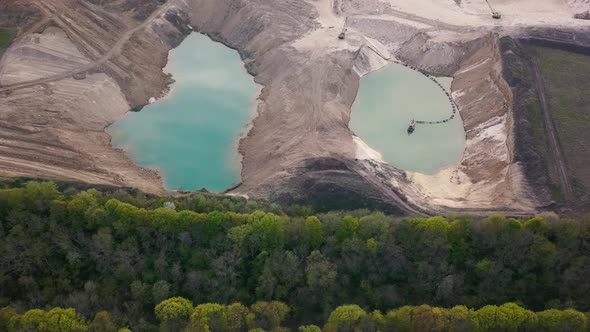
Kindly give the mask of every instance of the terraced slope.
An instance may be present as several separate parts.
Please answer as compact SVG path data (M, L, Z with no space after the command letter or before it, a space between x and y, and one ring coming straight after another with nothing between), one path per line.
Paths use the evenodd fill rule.
M502 74L505 56L498 43L499 35L535 34L521 27L543 25L582 27L590 24L571 18L569 6L554 1L531 12L519 10L500 21L491 19L487 8L474 3L459 4L440 0L428 0L429 6L416 6L427 1L401 1L357 0L348 2L321 0L57 0L53 1L23 0L1 3L0 8L11 15L0 14L0 25L17 29L16 40L0 61L0 162L1 174L68 178L89 182L134 186L150 192L164 191L157 173L137 167L122 152L112 148L104 128L122 116L126 110L145 104L150 97L162 95L171 79L162 73L168 50L178 44L191 29L188 24L239 51L249 71L263 87L257 115L247 136L238 145L243 157L242 184L231 193L286 202L313 203L320 209L376 207L413 214L459 212L488 214L494 210L515 215L534 213L548 202L544 190L537 191L515 151L519 142L514 135L514 87L507 85ZM352 103L356 96L360 77L387 64L393 57L433 75L453 76L452 94L465 125L467 145L462 161L432 176L405 172L377 160L348 127ZM533 2L504 1L502 8L534 8ZM347 28L345 40L337 38L343 27ZM560 9L553 18L545 20L554 8Z
M156 6L150 16L141 21L135 20L136 12L110 12L101 7L82 1L64 1L47 2L30 1L30 5L41 13L39 19L27 29L21 27L17 40L0 61L0 106L1 111L0 125L3 129L0 133L0 170L4 175L41 176L75 179L87 182L137 186L153 192L162 191L158 175L154 172L137 167L120 151L111 148L109 137L103 129L124 115L130 108L144 103L152 96L159 96L170 79L160 71L166 61L167 51L181 40L188 29L180 17L180 9L171 2Z

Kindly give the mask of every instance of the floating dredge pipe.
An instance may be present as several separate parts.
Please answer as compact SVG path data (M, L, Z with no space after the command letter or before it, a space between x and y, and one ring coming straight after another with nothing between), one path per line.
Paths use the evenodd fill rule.
M434 121L416 120L415 123L420 124L442 124L454 119L456 113L458 109L457 105L452 98L451 94L448 92L436 78L412 66L407 65L399 61L386 57L379 51L371 45L365 44L362 46L366 46L386 61L395 63L411 69L420 73L438 85L440 89L444 92L452 106L452 114L448 118L438 121Z
M455 115L457 111L458 107L452 98L451 94L446 90L438 80L432 76L412 66L409 66L396 60L388 60L401 65L411 69L420 73L438 85L440 89L444 92L452 106L452 114L447 118L442 120L436 121L432 121L418 120L414 121L418 124L440 124L445 123L453 119L454 119Z

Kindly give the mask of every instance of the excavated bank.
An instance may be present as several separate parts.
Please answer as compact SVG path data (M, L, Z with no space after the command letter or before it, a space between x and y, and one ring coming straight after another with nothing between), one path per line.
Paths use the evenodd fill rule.
M443 20L432 19L430 11L424 17L395 9L389 1L357 0L352 3L336 1L332 9L330 1L206 0L95 1L58 0L47 3L31 0L23 8L38 14L22 25L16 41L0 64L1 99L0 170L3 174L55 177L105 184L134 186L150 192L163 192L161 180L155 171L138 168L120 151L113 149L103 129L131 108L145 104L149 98L161 96L171 79L162 73L168 50L176 46L190 30L189 25L238 51L256 82L263 85L257 117L238 147L243 157L242 184L231 193L292 203L314 204L317 209L376 207L396 213L417 214L459 212L487 213L497 211L516 215L533 213L547 201L524 175L521 155L515 153L513 106L517 104L514 87L507 84L502 75L504 54L491 20L472 15L464 22L453 22L456 9L445 9ZM432 176L402 171L373 158L374 154L347 127L361 76L386 65L394 57L431 74L453 76L452 94L464 121L467 145L462 161ZM26 54L30 62L42 67L45 74L32 83L23 82L41 74L18 60L17 54ZM58 54L68 48L51 49L51 43L42 42L48 34L59 39L60 45L72 44L76 50ZM524 33L520 29L496 29L503 34ZM337 38L344 23L347 28L345 41ZM412 7L411 0L401 5Z
M154 171L138 167L121 151L113 149L104 128L120 118L131 108L145 103L149 97L161 95L170 79L160 71L166 62L168 50L178 44L188 32L186 17L182 18L183 2L179 1L173 6L162 7L160 3L151 9L153 17L140 22L135 18L150 2L145 2L129 11L113 13L100 6L82 1L62 0L49 2L33 1L7 4L9 16L0 16L0 26L12 26L18 30L17 38L0 62L0 172L5 175L69 179L92 183L136 187L149 192L164 193L159 175ZM20 13L34 13L29 20L15 21ZM102 1L102 5L108 7L108 2Z

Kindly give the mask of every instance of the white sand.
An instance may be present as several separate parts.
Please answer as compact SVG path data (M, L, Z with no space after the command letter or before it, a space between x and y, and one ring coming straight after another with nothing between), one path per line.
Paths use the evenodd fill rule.
M493 19L489 8L484 0L463 1L460 7L452 0L386 0L394 10L413 14L428 19L454 25L478 27L488 26L535 25L590 25L589 21L573 20L573 14L580 11L584 8L590 7L589 3L585 0L490 0L494 9L502 14L502 19L498 20Z
M356 153L355 158L362 160L373 160L379 162L384 163L382 156L379 152L375 150L370 147L360 138L356 136L353 136L353 140L356 146Z

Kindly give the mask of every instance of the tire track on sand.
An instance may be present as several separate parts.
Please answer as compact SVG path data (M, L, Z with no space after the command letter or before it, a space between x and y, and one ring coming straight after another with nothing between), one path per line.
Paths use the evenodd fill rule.
M16 83L0 87L0 92L5 92L12 91L50 82L61 80L93 69L107 62L114 56L120 54L123 47L135 33L145 28L154 20L164 13L168 9L169 9L175 0L170 0L163 5L151 15L143 22L137 26L129 30L115 43L111 49L97 60L73 70L47 77L25 82Z

